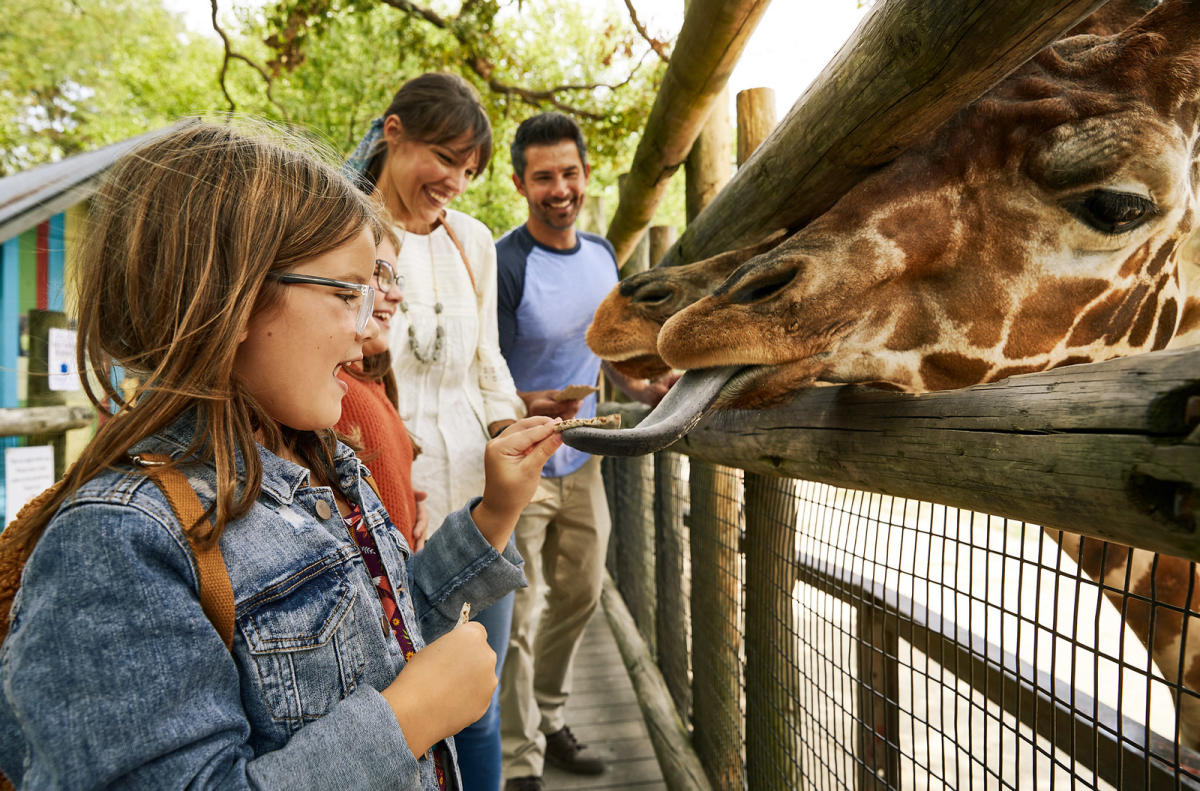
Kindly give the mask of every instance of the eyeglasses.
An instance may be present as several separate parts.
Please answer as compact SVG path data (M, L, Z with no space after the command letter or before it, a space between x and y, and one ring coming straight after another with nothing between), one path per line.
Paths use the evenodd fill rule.
M355 293L341 295L344 301L349 305L353 305L356 299L358 302L356 321L356 334L362 335L373 314L375 289L368 284L361 284L321 277L288 273L272 273L267 276L286 284L308 284L325 286Z
M378 258L375 262L375 275L380 291L386 292L399 284L399 279L393 267L388 261Z

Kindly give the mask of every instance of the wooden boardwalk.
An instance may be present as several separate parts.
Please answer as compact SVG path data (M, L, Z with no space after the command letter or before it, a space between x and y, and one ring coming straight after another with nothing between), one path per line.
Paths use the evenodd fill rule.
M605 774L591 777L570 774L547 765L544 774L546 791L604 789L631 789L635 791L667 791L631 684L601 604L590 622L575 660L573 690L565 710L565 720L579 741L602 758L608 765Z

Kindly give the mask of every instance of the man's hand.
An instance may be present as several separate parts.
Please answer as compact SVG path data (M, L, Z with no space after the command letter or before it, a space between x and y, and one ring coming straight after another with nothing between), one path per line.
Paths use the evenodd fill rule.
M527 414L531 416L544 416L552 418L570 419L577 413L582 403L582 399L567 401L556 401L553 396L560 391L557 390L543 390L537 391L517 392L526 405Z
M682 375L672 371L655 380L635 379L626 376L618 372L605 362L603 366L606 374L612 382L630 398L653 407L658 404L674 384Z

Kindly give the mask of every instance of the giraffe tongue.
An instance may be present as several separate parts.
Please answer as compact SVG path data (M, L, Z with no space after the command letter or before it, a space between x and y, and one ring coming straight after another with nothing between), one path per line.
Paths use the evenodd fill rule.
M611 430L583 426L562 431L563 441L572 447L590 453L614 456L632 456L655 452L671 444L692 429L710 408L727 382L741 368L740 366L690 370L685 372L663 399L637 426L629 429Z

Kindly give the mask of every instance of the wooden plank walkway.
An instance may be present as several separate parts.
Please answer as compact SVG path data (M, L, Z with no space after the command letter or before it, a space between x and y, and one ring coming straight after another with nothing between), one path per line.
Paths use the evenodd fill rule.
M630 789L634 791L667 791L632 685L601 605L588 626L575 660L573 690L565 708L565 719L577 739L607 762L607 772L598 776L571 775L547 764L544 774L546 791L587 791L593 789Z

